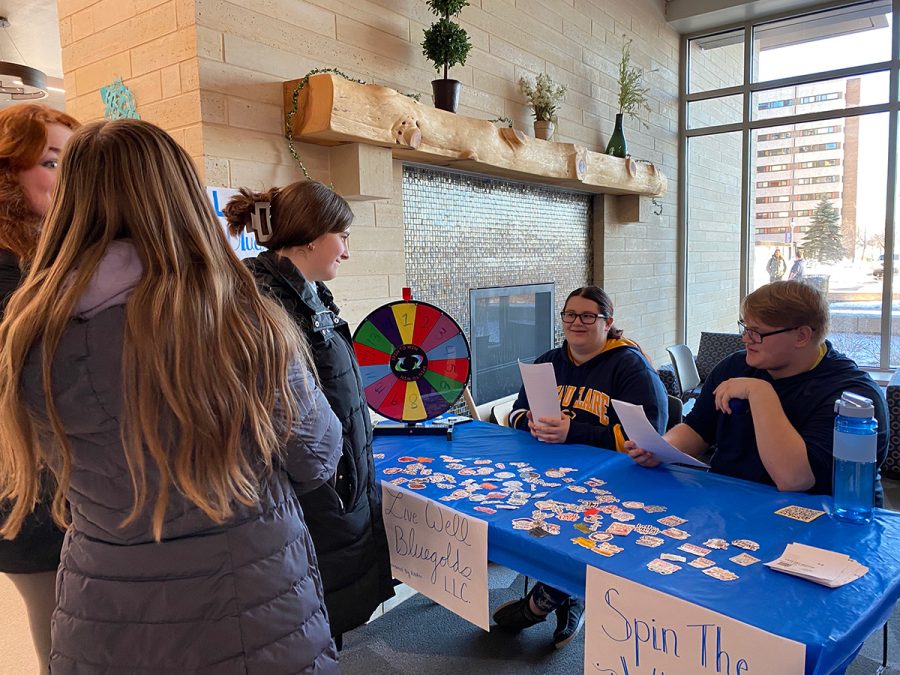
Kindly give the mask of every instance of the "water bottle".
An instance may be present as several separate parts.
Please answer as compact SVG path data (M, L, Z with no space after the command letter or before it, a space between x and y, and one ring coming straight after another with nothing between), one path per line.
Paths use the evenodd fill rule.
M870 399L845 391L835 403L836 415L833 442L834 470L833 483L834 515L838 519L855 523L865 523L871 520L875 492L877 421L874 417L874 406Z

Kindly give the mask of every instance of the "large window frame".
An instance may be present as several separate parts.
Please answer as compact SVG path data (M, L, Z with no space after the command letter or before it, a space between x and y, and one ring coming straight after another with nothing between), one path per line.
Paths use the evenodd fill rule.
M752 135L756 130L877 113L888 113L888 161L886 174L884 248L885 259L892 259L897 249L895 239L895 205L897 190L898 132L897 128L900 109L900 0L891 0L891 60L759 82L753 82L754 29L771 22L813 15L825 10L864 5L869 3L844 1L822 2L814 8L781 13L699 32L682 35L680 48L679 99L678 218L679 241L678 252L678 333L682 341L686 341L688 330L688 275L690 231L689 210L688 147L690 139L740 131L742 140L741 166L740 243L740 298L745 297L751 287L753 164L756 156L751 157ZM763 119L752 119L754 94L793 86L864 75L879 72L889 73L889 92L887 102ZM690 46L692 40L738 32L743 31L743 79L742 84L690 93ZM691 103L741 96L742 106L742 121L698 128L688 128L688 110ZM893 274L884 274L882 284L880 370L890 370L891 322L892 318Z

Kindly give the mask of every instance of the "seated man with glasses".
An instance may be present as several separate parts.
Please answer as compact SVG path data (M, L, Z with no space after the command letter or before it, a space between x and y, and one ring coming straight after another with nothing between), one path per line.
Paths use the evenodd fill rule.
M649 420L660 433L665 430L668 413L667 397L661 380L637 344L622 337L622 331L614 326L612 300L596 285L575 289L568 297L561 313L565 343L536 358L536 363L552 363L562 411L558 419L545 418L533 419L524 388L520 392L509 418L511 426L530 433L538 440L549 443L579 443L615 450L624 450L625 440L619 420L610 399L619 399L642 406ZM538 581L527 597L501 605L492 616L500 628L514 632L541 622L552 612L556 613L556 629L552 640L557 648L562 648L576 636L583 626L584 603ZM564 459L564 449L557 453Z
M682 451L697 458L715 445L710 465L713 472L776 486L780 491L803 491L815 494L832 494L834 403L846 390L873 400L878 427L877 452L879 466L886 456L888 428L885 397L878 385L850 359L834 350L826 338L829 322L829 309L823 294L809 285L795 281L777 281L761 287L746 297L741 306L742 320L738 322L745 348L720 362L704 383L700 397L684 421L667 432L664 439ZM644 467L659 464L653 455L629 441L625 445L633 460ZM876 504L881 504L881 481L876 481Z

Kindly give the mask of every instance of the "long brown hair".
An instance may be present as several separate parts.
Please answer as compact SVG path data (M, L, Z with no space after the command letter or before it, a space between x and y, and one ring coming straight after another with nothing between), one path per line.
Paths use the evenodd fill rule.
M38 467L47 460L58 476L53 515L61 521L72 465L70 445L52 397L52 360L77 303L114 239L130 239L145 270L126 304L122 368L124 403L121 438L134 492L133 508L121 525L133 523L152 498L152 533L159 541L170 490L176 489L217 523L229 518L236 502L251 505L258 501L259 470L270 470L296 418L296 396L289 385L288 369L298 358L307 359L306 349L292 321L274 303L259 296L253 278L232 251L188 155L167 133L148 123L131 119L92 123L76 131L63 154L56 197L45 222L35 258L20 290L13 296L0 331L0 471L0 497L13 500L13 508L0 533L13 538L38 497ZM26 355L39 344L47 420L21 403L20 382ZM149 495L147 455L159 477L159 492ZM252 442L242 442L242 431Z
M59 124L74 130L80 125L74 118L65 113L40 104L19 104L0 110L0 248L12 251L18 258L29 259L33 256L39 235L39 225L43 215L33 211L19 182L19 172L33 168L40 160L48 141L48 125Z
M266 241L257 240L261 246L274 251L291 246L305 246L324 234L345 232L350 226L354 216L347 201L319 181L304 181L258 193L245 189L230 199L223 212L228 222L230 234L237 236L241 231L250 229L251 217L256 202L267 201L271 206L271 238Z

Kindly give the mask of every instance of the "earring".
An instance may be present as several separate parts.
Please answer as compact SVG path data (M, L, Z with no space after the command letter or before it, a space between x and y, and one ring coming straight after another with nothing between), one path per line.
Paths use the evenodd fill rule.
M315 248L314 244L311 243L307 245L307 248L311 251L313 251Z

